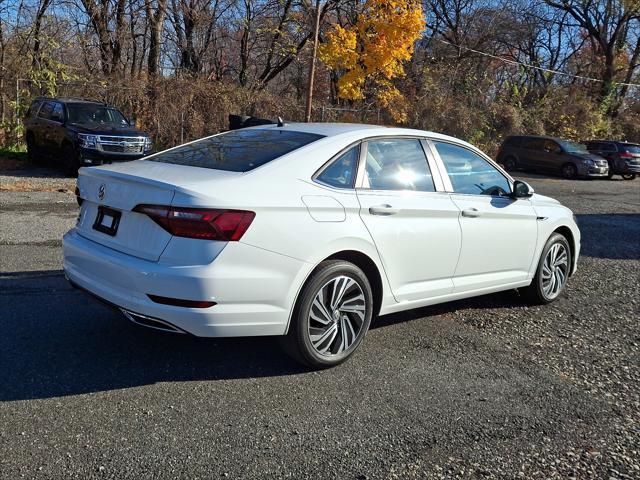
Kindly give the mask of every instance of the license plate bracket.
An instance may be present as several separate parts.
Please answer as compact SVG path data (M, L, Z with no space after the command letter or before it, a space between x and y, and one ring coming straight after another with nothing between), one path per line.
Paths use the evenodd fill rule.
M93 229L111 236L116 236L121 216L121 212L105 206L98 206L98 213L95 221L93 225Z

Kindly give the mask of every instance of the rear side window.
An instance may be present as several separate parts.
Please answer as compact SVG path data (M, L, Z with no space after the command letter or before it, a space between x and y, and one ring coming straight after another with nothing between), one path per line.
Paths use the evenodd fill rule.
M627 144L625 145L621 145L621 150L626 153L640 154L640 145Z
M496 168L480 156L465 148L442 142L433 142L443 162L455 193L478 195L485 195L502 196L508 194L511 190L509 182Z
M237 172L246 172L265 164L275 159L291 152L323 137L322 135L278 129L246 129L232 131L197 141L151 157L149 161Z
M341 155L316 177L316 180L327 185L338 188L353 188L356 176L360 149L357 145Z
M525 139L523 142L523 147L529 149L542 151L544 147L544 143L545 143L543 139L535 138L531 138L533 139Z
M27 113L27 117L32 118L36 116L36 114L42 103L41 101L34 101L31 105Z

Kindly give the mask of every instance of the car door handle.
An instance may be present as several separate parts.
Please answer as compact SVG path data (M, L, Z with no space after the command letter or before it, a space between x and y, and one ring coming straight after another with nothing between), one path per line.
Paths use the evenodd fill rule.
M481 212L478 209L474 208L470 208L468 209L462 210L462 216L469 217L473 218L481 216Z
M373 206L369 208L369 213L373 215L377 215L386 216L397 214L401 209L394 208L390 205L386 204L381 205Z

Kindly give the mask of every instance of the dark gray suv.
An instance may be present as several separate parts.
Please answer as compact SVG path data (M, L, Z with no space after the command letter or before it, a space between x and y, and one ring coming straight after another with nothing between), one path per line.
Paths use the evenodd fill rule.
M609 166L609 179L615 174L621 175L624 180L633 180L640 172L640 145L626 142L616 141L589 141L584 143L589 152L599 155L607 159Z
M505 166L506 170L523 169L538 172L546 172L560 174L566 178L576 178L607 177L609 168L607 160L588 151L585 146L579 143L554 137L542 136L510 136L505 139L497 155L497 161Z

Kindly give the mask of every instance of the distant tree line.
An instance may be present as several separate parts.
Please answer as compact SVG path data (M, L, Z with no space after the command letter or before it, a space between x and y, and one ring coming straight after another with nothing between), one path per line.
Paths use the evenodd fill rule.
M166 146L224 129L227 113L282 117L291 120L303 119L315 24L318 15L320 48L314 87L313 119L391 123L428 129L456 135L491 149L506 135L514 133L546 133L577 139L612 137L640 141L640 15L640 0L423 0L234 0L0 0L0 145L10 146L20 142L20 118L32 97L39 94L98 97L115 103L156 136L157 143ZM416 36L402 34L408 29L418 32ZM395 18L403 26L394 29Z

